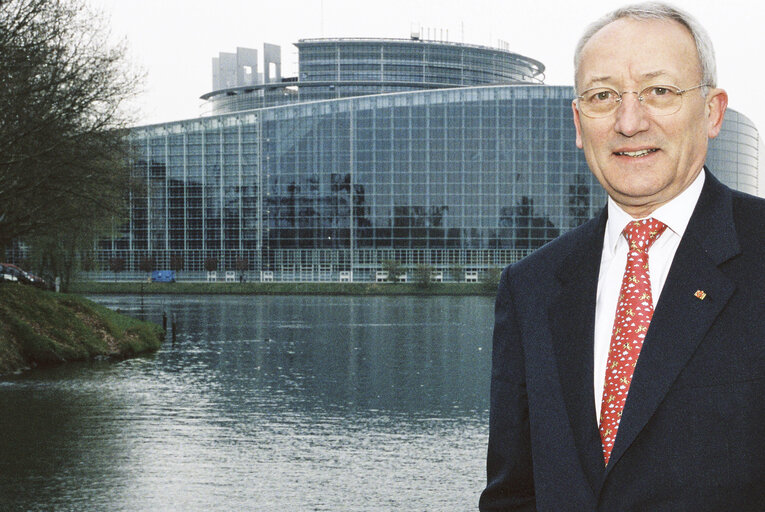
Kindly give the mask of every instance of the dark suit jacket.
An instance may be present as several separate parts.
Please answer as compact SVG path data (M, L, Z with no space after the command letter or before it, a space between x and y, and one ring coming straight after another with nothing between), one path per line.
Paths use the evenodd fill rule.
M530 510L562 512L683 511L765 511L765 201L726 188L707 171L704 188L672 263L639 357L608 468L604 467L594 403L593 378L593 340L596 292L607 212L550 243L503 272L496 302L493 353L489 450L487 464L488 484L481 497L480 510ZM698 289L707 294L703 300L695 296Z

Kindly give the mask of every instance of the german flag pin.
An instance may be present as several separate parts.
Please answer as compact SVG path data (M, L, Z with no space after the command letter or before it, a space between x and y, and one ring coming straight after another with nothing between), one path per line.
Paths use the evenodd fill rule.
M700 300L704 300L707 294L702 290L697 290L694 295L694 296Z

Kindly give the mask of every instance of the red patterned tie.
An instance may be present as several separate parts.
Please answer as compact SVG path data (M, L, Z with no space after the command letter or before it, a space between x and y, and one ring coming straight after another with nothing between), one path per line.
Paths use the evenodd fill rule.
M600 420L600 432L605 463L607 466L614 443L634 371L653 312L653 305L649 272L648 257L649 248L665 229L666 225L652 218L630 222L625 228L623 233L629 244L629 249L626 267L622 282L610 345L602 400Z

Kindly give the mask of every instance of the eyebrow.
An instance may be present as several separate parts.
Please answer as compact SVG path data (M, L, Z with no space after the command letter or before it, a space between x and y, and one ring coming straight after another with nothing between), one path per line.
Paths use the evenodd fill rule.
M670 74L665 70L658 70L642 74L641 76L641 80L652 79L662 76L670 77ZM591 78L586 82L588 87L590 87L594 84L602 82L609 82L614 78L609 75L604 75L602 76L596 76Z
M670 76L670 74L665 70L658 70L656 71L643 74L643 78L655 78L661 76Z

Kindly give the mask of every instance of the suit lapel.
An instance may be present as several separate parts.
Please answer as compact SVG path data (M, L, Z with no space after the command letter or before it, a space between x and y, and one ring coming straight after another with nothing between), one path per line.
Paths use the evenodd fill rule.
M604 468L593 395L593 339L598 277L607 212L605 208L599 217L586 226L577 246L564 260L557 273L559 288L553 298L549 312L549 318L562 390L580 458L593 490L597 493L603 476Z
M730 191L718 182L711 174L707 173L705 186L673 260L665 285L662 291L637 364L615 443L606 473L612 469L652 416L679 374L734 291L735 285L718 269L719 265L740 252L732 216L732 200ZM703 300L695 295L700 290L706 294Z

